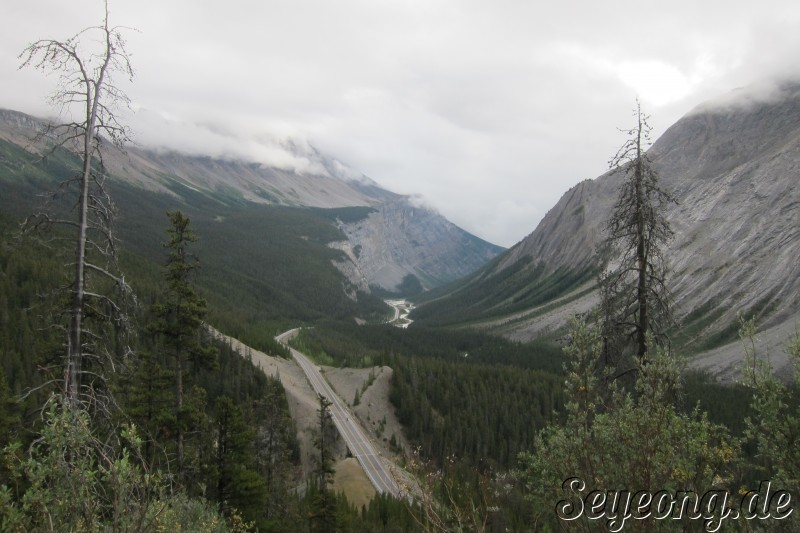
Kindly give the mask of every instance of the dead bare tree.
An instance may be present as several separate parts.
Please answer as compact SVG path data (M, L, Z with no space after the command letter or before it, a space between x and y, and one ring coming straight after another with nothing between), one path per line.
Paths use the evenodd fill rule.
M669 293L666 281L667 269L663 248L674 234L664 214L669 203L677 203L673 196L659 186L658 177L646 152L649 145L651 128L638 100L634 114L637 124L632 128L624 131L629 137L610 162L610 167L624 172L625 178L620 187L617 201L606 227L606 267L600 277L602 326L604 331L607 361L631 347L640 360L646 356L649 335L659 344L667 344L666 329L673 324Z
M57 74L59 79L51 101L69 121L59 124L48 124L39 139L50 144L49 153L65 148L76 155L80 162L75 174L60 183L54 196L74 194L70 211L60 216L47 206L26 221L26 228L56 225L74 229L74 260L69 290L70 300L66 330L66 350L64 370L64 393L70 406L76 408L83 393L82 382L83 376L96 375L84 365L86 357L107 358L97 349L106 334L86 327L85 320L90 317L123 327L126 317L121 300L104 294L98 287L111 284L125 295L130 295L130 289L116 267L116 240L112 228L115 209L105 185L107 174L103 159L103 151L108 141L120 149L129 138L129 130L119 122L116 112L118 108L129 104L129 99L114 81L115 74L123 74L130 80L133 74L122 33L122 28L109 26L109 11L107 1L102 25L86 28L66 40L43 39L30 44L19 56L21 63L20 68L31 67L48 74Z

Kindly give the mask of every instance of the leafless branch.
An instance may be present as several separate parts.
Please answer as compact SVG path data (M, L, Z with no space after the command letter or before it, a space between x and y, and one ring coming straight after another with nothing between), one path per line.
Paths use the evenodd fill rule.
M80 119L69 119L60 124L47 124L37 137L43 143L49 144L45 157L61 147L76 154L82 163L80 171L60 184L47 203L48 209L27 220L24 227L29 230L56 224L77 230L74 244L73 280L67 291L71 298L65 360L65 390L70 403L76 406L80 403L78 397L87 390L81 383L82 376L91 376L92 399L98 398L93 384L104 375L82 365L94 358L87 343L100 344L104 336L93 333L84 322L93 320L106 321L118 326L127 324L122 303L92 287L92 280L86 272L95 272L112 281L125 293L131 292L122 275L115 274L109 266L102 267L101 262L116 268L114 234L111 226L116 211L105 186L107 176L103 159L103 150L107 140L120 149L129 138L129 129L119 121L116 110L129 105L130 101L122 89L114 83L115 74L121 74L131 80L133 74L121 28L109 26L107 4L102 24L86 28L66 40L44 39L33 42L20 53L20 68L31 68L59 77L51 101L63 115L78 116ZM51 212L56 197L64 194L76 194L69 217ZM93 257L105 258L98 262Z

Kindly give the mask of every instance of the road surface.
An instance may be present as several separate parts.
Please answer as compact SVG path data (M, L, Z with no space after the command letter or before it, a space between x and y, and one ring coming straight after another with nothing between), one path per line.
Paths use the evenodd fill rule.
M402 300L383 300L386 304L393 308L394 312L394 317L389 322L389 323L401 328L406 328L413 322L409 317L410 312L415 308L410 302L400 299Z
M370 481L378 492L391 494L398 498L406 497L395 481L385 463L377 453L366 434L356 419L323 377L317 366L300 352L288 346L287 340L299 330L294 329L278 335L275 339L287 347L295 360L303 370L315 391L328 399L331 403L329 409L336 428L344 439L351 453L356 457Z

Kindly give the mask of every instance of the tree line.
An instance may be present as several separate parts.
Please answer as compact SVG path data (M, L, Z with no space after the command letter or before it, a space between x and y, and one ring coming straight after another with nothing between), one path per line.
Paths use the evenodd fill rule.
M45 207L26 220L24 239L2 247L1 309L3 370L0 380L0 426L5 455L0 470L0 519L7 530L314 530L447 529L501 530L537 525L559 527L554 509L565 479L578 477L601 492L626 487L652 491L741 491L758 475L768 476L791 494L798 494L798 416L796 388L778 382L749 340L757 333L754 321L740 321L746 354L743 380L751 393L750 414L738 436L700 409L681 406L682 372L667 335L671 322L664 260L671 233L662 212L671 197L662 190L646 156L647 119L637 107L635 127L612 163L625 177L607 229L608 259L600 273L601 305L591 315L573 320L563 360L551 357L552 347L519 345L464 332L368 327L347 331L320 327L300 340L332 360L360 364L390 363L396 370L391 396L402 420L430 463L410 463L425 493L418 507L380 497L359 512L328 489L331 471L326 405L320 400L317 445L320 459L314 476L299 492L293 472L298 448L282 388L203 327L210 308L195 286L199 276L189 216L170 209L160 279L143 282L145 306L119 267L114 205L107 191L102 139L125 140L125 130L110 113L112 101L125 102L110 74L131 74L120 29L109 26L107 10L103 23L62 41L38 40L23 53L23 63L63 74L56 96L66 106L82 102L85 119L47 132L55 144L78 154L61 162L70 172ZM525 306L584 278L585 272L552 277L517 299ZM91 31L101 34L99 51L83 57L79 43ZM635 527L692 527L685 522L658 523L647 515ZM800 341L794 339L786 348L800 373ZM332 309L334 317L348 315L346 305ZM574 524L589 529L595 524L585 517ZM780 524L797 528L797 515ZM742 456L750 445L757 458Z
M93 383L92 395L113 400L104 409L72 408L63 399L59 370L63 364L61 331L47 324L63 301L58 295L64 268L48 249L30 242L22 243L3 241L0 250L0 311L2 363L0 370L0 443L7 451L0 469L0 500L4 504L0 517L7 528L41 528L45 519L66 527L138 530L144 531L170 527L214 531L225 529L275 531L315 530L320 523L366 531L388 524L405 524L404 530L414 531L417 525L406 503L380 496L363 509L355 508L344 496L330 491L330 476L305 480L300 476L299 449L283 386L278 378L267 377L252 361L209 333L201 319L205 305L194 290L191 276L182 280L176 273L191 273L191 253L166 260L162 280L132 285L158 288L158 293L138 292L142 304L132 312L133 334L129 354L116 360L116 371ZM190 253L193 240L188 219L179 212L172 212L166 249L182 246ZM87 461L68 466L63 461L77 452ZM55 501L70 501L72 505L57 509L49 507ZM114 508L114 500L125 497L125 507ZM87 491L71 493L79 482ZM8 225L6 235L14 234L14 226ZM135 523L121 519L126 512ZM325 470L331 474L329 458ZM122 481L120 469L127 469Z
M106 186L109 176L104 163L109 139L119 148L127 139L127 131L113 112L128 100L114 81L115 74L132 75L122 28L110 26L107 5L103 22L64 40L36 40L21 55L22 63L61 76L53 101L82 118L59 125L48 125L38 141L58 162L59 183L13 237L5 232L1 252L0 316L3 362L0 374L0 422L4 452L0 472L0 522L3 530L224 531L313 529L320 511L333 517L325 524L387 522L387 518L409 520L406 505L379 498L361 513L335 494L321 511L313 490L324 490L327 480L298 492L298 446L282 385L211 334L206 326L208 304L196 288L200 263L194 248L197 239L188 216L177 210L167 210L167 239L162 242L163 268L154 270L144 261L131 262L141 268L127 278L120 267L120 240L115 228L117 210Z

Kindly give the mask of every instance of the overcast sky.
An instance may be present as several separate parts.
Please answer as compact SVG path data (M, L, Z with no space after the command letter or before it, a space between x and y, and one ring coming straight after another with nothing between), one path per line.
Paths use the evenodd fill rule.
M800 3L796 0L545 1L507 0L111 0L111 23L137 29L128 33L128 48L136 72L134 83L125 87L137 112L128 119L140 145L161 145L212 155L247 156L262 162L305 169L275 144L290 138L306 142L364 173L391 191L417 195L461 227L496 244L509 246L526 236L569 187L584 179L599 176L624 139L617 128L631 126L631 110L638 94L657 135L702 101L777 75L795 77L800 71ZM102 0L6 0L0 46L0 106L43 116L54 113L45 103L57 80L33 70L19 71L17 55L29 42L41 38L65 38L102 20Z

